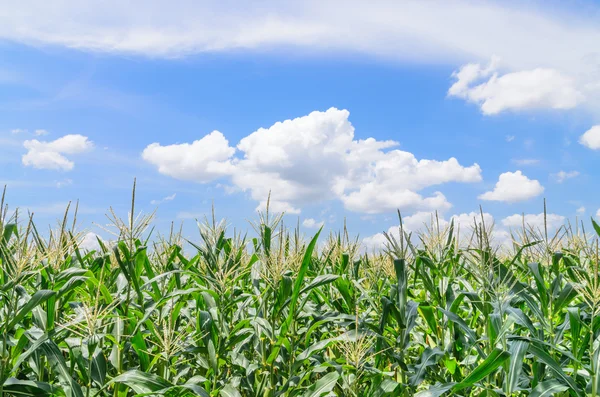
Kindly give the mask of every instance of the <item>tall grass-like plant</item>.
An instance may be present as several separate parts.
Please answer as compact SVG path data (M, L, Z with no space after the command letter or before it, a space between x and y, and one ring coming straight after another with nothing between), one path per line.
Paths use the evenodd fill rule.
M585 224L565 225L556 232L524 224L500 245L493 226L485 223L483 216L474 217L472 225L443 224L434 213L422 233L407 233L400 219L398 233L386 233L386 246L378 252L367 252L347 229L325 236L303 236L298 226L287 227L281 214L261 213L248 234L233 230L214 214L198 223L198 235L186 238L174 224L164 236L153 231L153 214L136 213L134 188L130 211L122 218L111 209L108 216L113 242L99 241L100 250L91 251L81 248L82 233L77 224L77 204L68 207L57 226L47 231L35 224L35 215L9 211L4 190L0 204L0 390L2 396L313 396L598 396L600 378L600 227L593 219L586 234Z

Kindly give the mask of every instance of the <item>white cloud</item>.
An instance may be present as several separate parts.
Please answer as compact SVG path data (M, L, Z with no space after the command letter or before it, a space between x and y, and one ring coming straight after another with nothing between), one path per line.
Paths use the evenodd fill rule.
M538 180L531 180L520 171L508 172L501 174L493 190L484 193L477 197L480 199L494 201L515 202L527 200L543 193L544 189Z
M173 194L158 200L151 200L150 204L153 205L157 205L170 201L174 200L176 197L176 193Z
M100 240L104 245L104 240L98 235L92 232L88 232L79 244L79 249L86 251L100 251L101 249L100 243L97 241Z
M494 223L494 218L491 214L484 212L485 213L477 212L471 212L469 213L463 213L458 215L454 215L451 219L453 219L456 224L460 225L462 230L471 229L475 224L479 224L483 223L486 227L491 227Z
M473 2L466 0L439 2L375 0L367 3L355 0L342 2L333 0L321 1L314 0L279 2L266 0L259 7L249 3L213 2L195 2L183 0L167 3L154 0L127 2L112 0L101 2L61 2L53 5L41 0L24 2L10 2L0 16L0 38L30 44L49 44L94 51L118 52L170 57L209 51L213 52L239 49L262 50L282 47L307 49L313 51L345 51L391 58L407 58L420 61L443 62L467 58L486 59L495 54L518 68L549 64L571 69L588 68L593 71L594 65L587 65L600 36L600 31L594 18L595 12L561 12L560 7L545 7L543 3L499 2Z
M387 246L388 241L383 233L377 233L373 235L368 236L362 239L362 245L367 252L377 252L382 250ZM398 238L399 234L398 226L393 226L388 229L387 233L395 238Z
M322 221L316 221L316 220L312 218L308 218L303 220L302 224L304 227L313 229L322 227L324 224L324 222Z
M582 207L577 208L576 212L579 214L583 214L587 211L586 210L585 206L580 206Z
M481 169L476 163L465 168L454 157L444 161L418 159L410 152L390 149L399 144L393 141L378 141L372 138L357 140L354 135L354 128L348 119L349 111L332 108L324 112L315 111L306 116L277 123L268 128L262 128L241 139L237 147L242 156L233 157L235 151L221 133L215 132L191 144L160 146L157 142L144 149L143 158L158 167L159 172L180 179L205 183L223 176L229 176L234 187L248 193L253 200L259 202L258 209L264 209L270 193L270 209L297 214L304 204L336 199L340 199L348 210L370 213L410 209L432 210L449 208L450 204L442 193L436 192L428 196L419 193L422 189L450 182L476 183L481 180Z
M47 217L63 216L68 207L71 215L75 209L77 203L73 202L45 202L41 204L25 205L18 206L22 212L31 212L37 215ZM105 209L92 207L80 204L77 207L78 214L94 214L103 213Z
M544 212L539 214L516 214L506 217L501 221L504 226L511 228L521 228L524 226L543 230L544 226ZM546 223L550 232L557 229L565 223L565 217L557 214L546 214Z
M512 162L516 164L521 166L536 165L540 163L540 160L538 159L512 159Z
M268 128L261 128L242 139L237 147L245 155L236 165L236 171L232 177L232 182L242 190L250 192L250 196L257 201L262 201L262 208L267 197L271 191L271 207L298 212L298 206L310 202L335 198L333 184L348 173L348 153L355 142L353 140L354 130L348 119L349 112L332 108L325 112L313 112L306 116L276 123ZM373 151L378 151L374 144Z
M559 183L562 183L568 179L574 178L580 175L581 174L577 171L571 171L567 172L562 170L557 173L553 175L554 179Z
M69 155L80 154L93 149L93 144L87 137L77 134L66 135L53 141L26 140L23 145L28 151L22 157L22 163L26 166L30 166L40 169L47 169L68 171L74 169L74 162L68 159L65 155Z
M16 129L12 129L11 132L12 134L16 135L24 133L28 132L27 131L26 129L22 129L18 128Z
M512 142L515 138L515 136L513 135L507 135L505 138L506 142Z
M448 94L478 104L485 115L493 115L509 110L542 109L570 109L582 102L584 98L583 94L577 89L575 81L571 78L554 69L540 68L509 73L500 76L497 70L498 59L494 58L487 67L483 68L480 64L467 64L454 74L456 81L449 89Z
M443 228L447 226L449 222L444 219L440 214L424 211L420 211L410 216L404 217L402 221L403 228L408 232L418 232L422 231L431 225L435 225L439 224L440 227ZM392 229L398 229L397 225L396 227L389 228L388 233L394 233L398 237L399 235L396 230Z
M487 213L474 212L457 214L452 216L447 220L441 214L425 211L421 211L402 218L402 224L403 228L406 233L411 233L415 236L421 233L428 233L428 229L439 227L442 230L450 225L450 221L454 221L454 225L457 230L461 230L461 237L469 239L475 223L481 224L482 219L487 229L494 224L494 218L491 214ZM371 236L365 237L362 242L367 251L378 250L384 247L387 242L384 233L378 233ZM391 227L387 230L387 234L397 239L400 237L400 226L396 225Z
M145 56L170 58L208 52L252 51L257 52L293 51L294 55L344 53L370 57L430 64L458 65L470 62L452 92L482 105L482 112L489 114L526 108L569 108L579 104L585 95L585 106L596 109L600 103L599 64L600 57L595 49L600 39L600 28L594 16L598 14L598 5L587 4L583 7L573 7L562 4L547 8L543 2L522 2L458 0L447 2L373 0L369 2L349 0L262 1L259 8L252 2L203 2L184 0L165 2L155 0L126 2L113 0L102 2L52 2L34 0L25 2L8 2L0 16L0 39L31 45L54 45L87 51L134 54ZM506 70L501 74L480 65L494 56L498 56Z
M600 125L595 125L588 130L580 137L579 142L583 145L591 149L596 150L600 150Z
M47 130L43 129L36 129L34 132L35 135L38 136L44 136L49 134L49 132Z
M395 150L388 153L378 161L368 165L368 177L358 179L359 186L349 193L343 194L341 198L347 208L354 211L368 213L374 213L392 211L398 208L402 209L411 208L423 210L444 210L451 207L445 196L439 191L428 197L423 197L418 191L425 188L449 182L459 182L468 183L481 181L481 169L477 164L467 167L462 167L454 157L446 161L424 160L417 160L412 153Z
M72 185L73 181L72 179L67 179L69 178L62 180L58 181L57 180L55 184L57 188L61 188L67 186Z
M184 211L182 211L177 213L177 219L183 220L190 219L201 219L204 215L205 217L206 213L196 212Z
M204 183L229 174L234 170L230 160L236 150L230 147L223 134L218 131L214 131L200 139L190 144L186 143L163 146L157 143L151 144L144 149L142 156L144 160L158 167L158 171L163 174L180 179Z
M598 211L596 213L596 217L599 218L600 218L600 209L598 209Z

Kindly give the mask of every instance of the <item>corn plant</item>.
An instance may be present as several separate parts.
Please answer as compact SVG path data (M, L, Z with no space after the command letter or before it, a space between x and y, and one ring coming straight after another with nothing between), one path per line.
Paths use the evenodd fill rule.
M135 192L130 211L123 219L110 209L108 230L115 236L111 242L100 241L98 251L81 249L82 234L77 225L77 204L70 206L57 226L46 233L36 226L34 215L9 210L3 193L0 208L0 390L2 396L293 396L598 396L600 380L600 226L592 220L589 234L582 225L566 225L551 235L546 227L538 229L525 224L513 232L511 244L495 244L493 227L477 217L469 228L452 224L442 227L436 217L418 234L407 233L401 223L397 234L387 234L387 247L376 253L365 252L345 228L341 233L303 237L298 227L286 227L283 216L265 211L252 226L253 233L241 234L213 216L198 223L198 237L185 237L174 225L166 236L154 233L151 215L135 214Z

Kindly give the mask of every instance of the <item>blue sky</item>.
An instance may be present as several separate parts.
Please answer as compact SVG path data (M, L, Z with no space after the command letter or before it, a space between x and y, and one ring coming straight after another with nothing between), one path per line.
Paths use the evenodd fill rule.
M569 1L569 6L511 2L449 3L398 2L348 3L340 9L340 2L264 3L254 9L232 3L179 3L170 8L153 1L143 11L116 3L114 8L65 2L49 10L43 3L11 6L0 18L0 184L7 184L9 206L32 209L39 224L54 223L69 201L80 200L80 223L91 231L103 234L93 223L105 223L104 214L110 205L125 216L134 177L138 180L138 209L148 213L157 208L156 227L165 231L171 221L184 222L186 234L194 233L194 219L209 213L213 201L219 216L244 229L271 190L274 209L287 211L287 222L300 222L309 234L323 221L327 229L339 230L345 217L350 229L374 245L381 241L380 232L396 224L395 207L400 209L415 229L427 219L427 214L437 210L444 219L466 219L481 206L502 232L515 225L514 215L527 214L527 221L538 226L545 197L556 225L576 216L595 216L600 207L596 187L600 181L600 130L597 109L600 97L600 57L592 44L600 34L595 3Z

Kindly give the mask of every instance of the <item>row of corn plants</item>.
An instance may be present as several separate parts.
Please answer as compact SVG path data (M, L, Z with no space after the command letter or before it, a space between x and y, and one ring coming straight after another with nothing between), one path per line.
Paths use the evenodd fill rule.
M592 219L589 234L584 227L567 225L554 234L526 226L514 233L512 246L496 246L492 227L475 218L471 227L441 227L435 218L423 234L409 235L400 226L398 234L388 235L385 251L367 254L347 231L305 239L296 228L285 227L282 215L262 214L248 235L229 230L213 216L198 224L198 237L185 239L175 227L166 236L152 232L152 215L135 215L134 199L129 215L123 220L110 211L109 218L116 238L110 244L99 241L100 250L80 250L81 235L76 226L76 208L69 208L57 227L47 232L38 230L32 216L9 211L2 196L0 215L0 396L8 396L338 396L598 396L600 380L600 320L599 227Z

